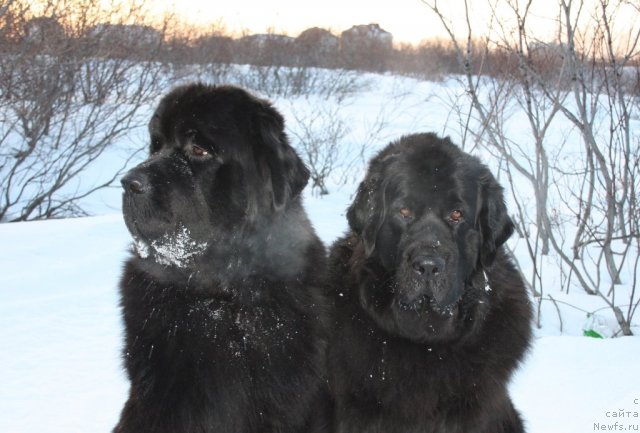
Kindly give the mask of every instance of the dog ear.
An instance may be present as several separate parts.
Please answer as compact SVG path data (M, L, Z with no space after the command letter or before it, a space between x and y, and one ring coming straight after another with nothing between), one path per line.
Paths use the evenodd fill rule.
M360 183L355 199L347 211L347 218L350 228L362 238L365 248L365 253L367 257L374 251L377 237L379 231L385 218L386 210L385 201L384 186L381 180L378 176L370 176Z
M503 189L489 172L480 183L479 188L477 226L478 224L482 237L482 242L480 254L480 260L483 267L489 267L494 261L498 248L505 243L514 231L514 225L508 214L506 206L504 202Z
M289 200L299 195L306 185L310 175L309 170L289 143L284 130L284 118L267 101L260 101L261 106L259 110L257 124L261 147L260 152L268 169L268 174L264 176L266 181L271 184L273 206L277 210L283 209Z

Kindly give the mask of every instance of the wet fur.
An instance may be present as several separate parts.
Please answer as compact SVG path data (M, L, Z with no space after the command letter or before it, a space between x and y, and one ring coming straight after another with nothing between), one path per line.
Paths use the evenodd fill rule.
M531 308L522 279L502 246L514 229L505 208L501 189L487 168L475 158L464 153L449 141L432 134L418 134L405 137L387 147L371 161L368 172L348 213L350 232L332 246L330 257L330 284L334 291L336 310L335 332L329 347L330 384L336 401L335 433L522 433L523 424L508 395L507 383L528 347L531 336ZM417 281L406 265L409 250L417 248L442 257L448 265L437 283ZM408 206L416 211L415 218L408 222L397 220L400 206ZM442 299L454 299L449 305L439 305L430 297L434 290L447 290ZM465 220L459 223L445 220L450 211L458 208L464 210Z
M124 219L135 240L136 249L125 266L120 285L125 334L124 362L131 384L129 396L114 433L175 433L328 432L329 413L324 362L326 343L326 300L319 289L324 285L325 252L302 207L300 193L308 179L308 171L288 143L281 115L267 102L254 97L240 88L195 84L176 88L162 99L150 123L150 158L125 176L124 183L139 180L145 193L124 193L123 201ZM183 251L171 252L171 239L184 234ZM204 158L194 157L190 150L194 144L207 151Z

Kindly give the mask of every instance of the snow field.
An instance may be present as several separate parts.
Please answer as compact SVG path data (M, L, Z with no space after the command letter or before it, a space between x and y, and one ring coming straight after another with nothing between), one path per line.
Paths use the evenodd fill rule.
M97 217L0 225L0 433L97 433L111 430L127 397L128 383L120 359L122 333L117 288L122 265L131 247L131 240L120 214L120 190L115 186L85 199L86 207ZM640 357L640 338L634 337L598 340L581 336L589 312L596 311L605 305L598 298L585 295L575 286L568 294L559 291L558 262L550 256L544 263L543 284L545 295L551 295L557 302L544 301L541 306L542 318L532 350L513 379L511 393L527 424L529 433L585 433L604 430L618 422L628 431L640 431L640 418L612 417L612 413L640 412L640 376L637 372L637 361ZM363 157L367 159L378 149L403 134L433 130L460 143L461 132L454 113L444 107L462 91L453 79L438 83L428 83L406 78L364 74L365 88L341 103L340 116L350 128L343 142L350 152L358 152L363 141L370 142ZM316 230L327 246L346 230L346 209L365 170L364 165L344 162L327 183L331 194L318 198L308 187L305 191L305 206ZM123 162L122 149L128 147L133 150L145 145L147 139L142 128L116 145L117 153L107 154L81 181L105 178ZM311 96L295 98L276 98L273 103L285 116L289 129L297 126L290 120L295 112L329 101ZM509 242L526 274L530 271L524 241L514 236ZM597 311L604 331L616 325L609 309ZM564 139L567 127L558 124L556 135ZM491 165L489 153L481 152L480 157ZM511 190L501 178L508 196ZM379 126L379 134L370 135ZM517 184L520 192L527 187Z

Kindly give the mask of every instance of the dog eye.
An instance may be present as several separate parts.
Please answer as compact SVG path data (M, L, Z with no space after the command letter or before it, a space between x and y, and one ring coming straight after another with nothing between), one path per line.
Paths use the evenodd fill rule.
M462 219L463 215L461 211L459 210L455 210L450 213L449 218L452 222L458 222Z
M205 149L199 146L195 145L191 145L190 150L190 154L193 156L197 157L201 157L208 156L209 152Z
M403 207L399 209L399 214L406 220L412 219L414 216L414 214L409 208Z

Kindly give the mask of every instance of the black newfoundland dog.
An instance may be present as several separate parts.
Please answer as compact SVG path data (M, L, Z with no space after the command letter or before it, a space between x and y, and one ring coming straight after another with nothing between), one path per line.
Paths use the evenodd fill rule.
M449 141L432 134L419 134L405 137L387 147L371 161L368 172L347 215L351 232L333 246L330 259L331 281L336 297L336 329L329 348L330 384L336 400L336 433L523 433L523 424L508 395L507 386L511 374L527 350L531 334L531 310L524 284L502 245L512 233L513 225L506 211L501 188L487 168L474 157L467 155Z
M135 242L133 256L127 261L121 281L121 300L125 329L125 366L132 386L115 433L172 433L325 432L327 427L327 394L324 361L326 346L326 302L321 292L326 264L325 251L310 224L301 204L300 194L310 174L285 137L283 118L270 104L238 88L193 84L176 88L163 98L150 121L150 158L124 176L123 216Z

